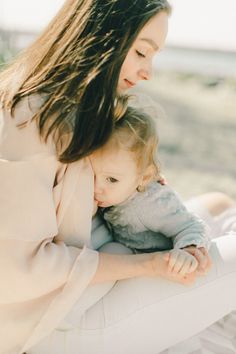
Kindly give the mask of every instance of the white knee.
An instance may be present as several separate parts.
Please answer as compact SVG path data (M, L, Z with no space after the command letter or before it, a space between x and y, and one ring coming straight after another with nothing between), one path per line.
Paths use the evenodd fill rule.
M199 200L206 208L212 216L216 216L228 209L236 206L236 202L226 194L219 192L213 192L211 193L207 193L203 195L199 196Z

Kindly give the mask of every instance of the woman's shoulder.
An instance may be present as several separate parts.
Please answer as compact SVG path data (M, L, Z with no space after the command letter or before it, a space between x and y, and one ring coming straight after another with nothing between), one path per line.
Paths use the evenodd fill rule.
M55 148L53 142L49 139L46 144L40 136L37 121L33 118L42 105L44 98L38 95L32 95L23 98L17 104L13 112L12 113L6 109L0 108L0 158L8 160L22 160L26 158L41 154L45 154L55 155Z
M23 125L29 123L40 108L44 102L44 96L37 94L33 94L24 97L18 102L14 110L14 112L13 117L16 125Z
M13 109L9 109L5 107L1 104L0 106L1 120L1 126L4 122L6 125L8 121L12 122L13 125L18 126L22 126L27 123L31 121L34 116L40 108L44 102L45 100L45 96L37 94L33 94L24 97L20 99L20 101L16 103L15 107Z

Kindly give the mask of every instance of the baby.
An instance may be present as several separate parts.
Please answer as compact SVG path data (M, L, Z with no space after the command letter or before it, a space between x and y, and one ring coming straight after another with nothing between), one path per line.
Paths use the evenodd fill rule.
M201 220L187 210L177 195L169 186L158 183L160 176L156 155L158 140L155 124L152 118L144 112L129 107L124 115L115 125L113 133L107 144L90 155L95 177L95 201L102 212L103 216L112 232L115 240L130 248L135 252L149 252L169 250L165 256L169 271L183 276L196 270L198 266L197 258L187 250L197 246L206 256L209 243L205 226Z

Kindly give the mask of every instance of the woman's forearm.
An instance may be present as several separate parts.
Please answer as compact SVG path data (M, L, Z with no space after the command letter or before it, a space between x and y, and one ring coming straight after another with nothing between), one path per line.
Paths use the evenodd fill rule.
M151 254L147 254L129 255L119 254L99 253L99 262L97 270L92 281L92 284L103 282L120 280L134 277L149 276L153 276L154 272L152 269L152 260L153 256Z
M127 255L103 253L99 253L99 262L97 270L91 282L91 284L106 282L110 281L114 281L136 277L160 277L186 285L192 284L195 280L196 276L196 271L183 276L179 274L172 275L168 271L168 263L164 256L166 252L156 252L154 253L141 254L131 255Z

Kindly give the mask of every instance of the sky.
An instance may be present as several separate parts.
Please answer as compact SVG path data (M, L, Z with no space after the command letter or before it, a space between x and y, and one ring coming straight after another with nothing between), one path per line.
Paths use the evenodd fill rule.
M173 13L171 17L170 22L167 44L174 45L195 47L213 49L236 51L236 0L169 0L173 7ZM7 28L37 31L41 30L53 16L64 2L64 0L43 0L39 1L29 0L0 0L0 27Z

